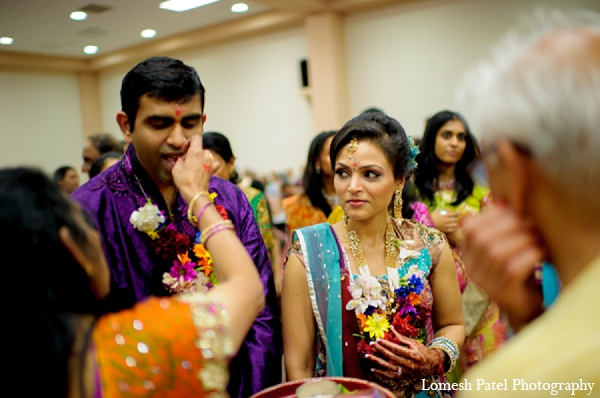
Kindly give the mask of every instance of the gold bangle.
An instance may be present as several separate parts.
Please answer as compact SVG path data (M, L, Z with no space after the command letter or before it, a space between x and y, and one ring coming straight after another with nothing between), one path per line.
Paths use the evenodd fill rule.
M188 220L191 224L195 225L197 223L197 219L196 218L193 214L193 207L195 202L200 196L205 195L209 197L210 197L210 193L207 191L201 190L192 198L189 204L188 209L188 215L187 213Z

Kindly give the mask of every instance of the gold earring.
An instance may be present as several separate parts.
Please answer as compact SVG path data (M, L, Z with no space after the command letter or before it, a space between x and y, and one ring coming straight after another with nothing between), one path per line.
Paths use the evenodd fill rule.
M402 208L403 204L402 195L402 189L398 188L395 192L394 203L394 218L398 219L402 219Z

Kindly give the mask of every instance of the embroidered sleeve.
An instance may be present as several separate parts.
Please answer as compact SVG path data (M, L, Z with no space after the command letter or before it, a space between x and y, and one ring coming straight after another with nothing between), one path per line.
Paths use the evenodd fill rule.
M227 397L226 389L229 379L228 361L235 353L229 331L231 322L229 313L220 304L207 300L204 294L187 294L178 296L179 301L188 304L192 313L192 319L197 332L197 338L194 344L201 354L204 360L203 367L197 374L198 379L202 382L205 391L214 391L212 397Z
M232 344L229 332L229 314L219 305L206 299L205 295L197 293L166 298L152 298L137 304L133 308L101 317L94 328L93 337L96 358L101 382L102 397L140 397L159 396L163 397L202 396L226 397L226 387L229 379L228 360L233 353Z
M429 251L432 262L433 268L438 263L443 249L446 242L445 235L440 231L434 228L426 226L416 222L417 234L420 238Z
M303 253L302 252L300 242L297 240L293 242L288 250L284 263L284 270L288 259L291 255L296 255L299 260L302 264L304 266L305 266Z

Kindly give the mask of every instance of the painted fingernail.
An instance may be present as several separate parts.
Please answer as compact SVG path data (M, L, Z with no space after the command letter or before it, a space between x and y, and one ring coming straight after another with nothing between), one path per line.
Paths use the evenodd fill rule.
M364 357L365 358L369 358L369 354L365 354Z
M373 346L376 342L375 341L372 341L368 343L370 344L368 345Z

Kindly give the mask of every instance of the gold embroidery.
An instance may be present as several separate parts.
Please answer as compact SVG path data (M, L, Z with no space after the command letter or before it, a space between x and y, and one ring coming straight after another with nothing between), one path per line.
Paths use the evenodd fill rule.
M178 300L188 304L192 313L192 318L198 334L198 338L195 342L195 346L199 349L204 359L203 367L197 374L198 378L203 384L204 390L208 392L214 390L210 397L226 397L227 395L225 391L229 380L228 361L234 353L233 344L229 331L231 322L229 313L217 303L207 300L205 294L198 293L194 294L186 294L178 296Z

